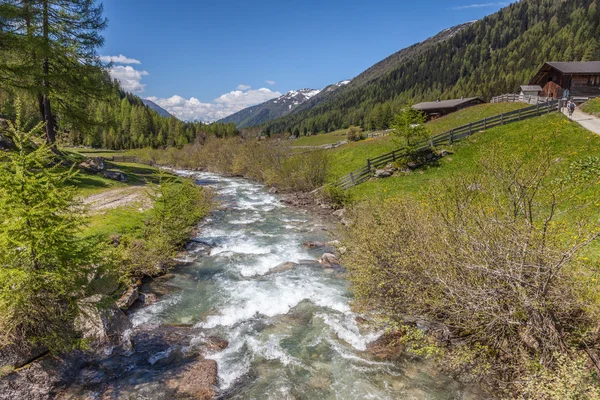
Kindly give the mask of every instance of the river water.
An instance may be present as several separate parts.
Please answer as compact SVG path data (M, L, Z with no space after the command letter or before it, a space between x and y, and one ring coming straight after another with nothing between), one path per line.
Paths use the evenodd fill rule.
M154 326L194 326L196 334L191 343L203 343L207 337L219 336L230 343L225 349L212 351L206 357L218 362L218 393L221 398L247 399L475 399L474 395L454 380L437 373L428 363L418 360L399 361L394 363L373 359L365 350L380 334L357 324L356 316L350 309L351 295L341 274L304 260L316 260L325 250L311 250L303 248L303 241L331 241L323 222L305 212L282 205L276 196L267 192L263 186L243 179L222 177L208 173L189 173L179 171L213 187L223 207L212 214L202 227L196 241L210 245L193 248L186 254L187 266L177 269L168 282L170 289L157 303L133 312L130 316L136 329L152 330ZM299 263L293 268L273 273L273 269L287 262ZM164 350L151 356L154 362L170 353Z

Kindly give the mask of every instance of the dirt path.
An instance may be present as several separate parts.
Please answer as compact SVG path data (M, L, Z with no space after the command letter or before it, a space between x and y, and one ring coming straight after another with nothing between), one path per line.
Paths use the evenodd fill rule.
M592 132L600 135L600 118L585 113L577 109L574 112L572 119L573 121L578 123L585 128ZM568 113L565 107L563 113L568 116Z
M83 199L83 203L87 206L90 212L99 212L126 206L135 205L145 210L151 207L152 203L147 191L147 187L128 187L126 188L114 189L91 195Z

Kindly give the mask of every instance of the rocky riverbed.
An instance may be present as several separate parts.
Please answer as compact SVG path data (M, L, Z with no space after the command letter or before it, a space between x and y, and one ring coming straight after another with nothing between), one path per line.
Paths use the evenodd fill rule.
M138 301L127 313L129 327L115 345L101 347L94 352L77 352L60 359L44 357L18 372L0 379L0 399L126 399L221 398L244 399L475 399L477 394L456 381L439 373L429 363L416 359L407 359L394 352L388 354L380 333L369 328L364 318L353 313L350 307L351 295L331 242L332 211L320 206L310 210L288 206L303 204L307 199L281 197L260 185L238 178L224 178L213 174L178 171L184 175L193 175L202 184L213 186L222 206L209 217L181 256L182 265L169 274L143 284L140 289L144 303Z

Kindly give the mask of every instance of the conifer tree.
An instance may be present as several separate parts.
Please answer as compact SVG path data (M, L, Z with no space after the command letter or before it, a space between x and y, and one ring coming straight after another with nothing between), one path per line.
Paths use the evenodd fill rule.
M23 131L19 116L10 126L8 134L16 145L16 151L4 153L0 159L3 165L0 169L0 269L0 348L18 342L20 347L27 342L58 350L68 348L72 343L71 336L72 323L78 312L77 299L82 293L91 266L99 260L95 242L80 237L79 232L83 222L79 205L75 198L75 188L67 184L76 174L56 163L50 145L43 140L43 125L39 124L27 133Z

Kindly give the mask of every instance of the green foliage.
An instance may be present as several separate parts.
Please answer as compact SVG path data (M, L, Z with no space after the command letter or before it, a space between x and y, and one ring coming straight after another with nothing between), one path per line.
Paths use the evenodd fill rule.
M553 377L562 374L557 354L571 355L581 348L598 345L595 333L600 304L588 295L597 285L594 280L579 278L595 274L579 257L584 248L597 240L600 230L595 208L585 197L587 186L558 182L553 178L561 167L548 152L538 152L525 159L493 152L487 153L478 172L465 172L432 186L423 199L401 198L359 203L351 213L349 229L344 245L348 250L344 257L357 303L361 309L366 309L401 324L404 318L424 320L435 326L445 326L451 336L462 338L466 347L454 355L454 363L474 374L487 374L491 380L503 375L511 383L510 390L521 390L515 385L530 365L536 363L547 369ZM588 185L598 185L596 180Z
M192 169L205 169L223 174L248 177L285 190L313 190L323 185L327 178L329 170L329 153L322 151L305 152L294 155L288 141L274 140L243 139L235 137L222 139L210 138L203 144L197 143L185 146L181 149L154 150L145 149L138 152L141 157L153 159L161 164Z
M598 0L575 0L571 1L553 0L523 0L512 4L495 13L462 28L441 33L430 41L407 48L371 68L312 108L305 109L300 106L296 112L267 124L271 132L289 132L307 129L309 133L327 132L353 125L360 126L367 130L387 128L392 121L392 117L406 102L478 96L488 99L496 95L516 92L520 85L527 83L545 61L569 61L598 60L600 53L600 17Z
M77 298L81 295L88 274L99 260L100 254L98 244L92 239L83 239L79 234L83 222L80 205L75 199L76 191L66 183L75 176L73 170L65 171L57 165L50 148L45 144L36 145L42 134L42 124L38 125L27 133L22 131L20 118L14 124L10 123L9 133L17 147L17 151L1 154L2 167L0 171L0 280L0 346L25 341L46 346L54 350L62 350L72 345L71 324L78 311Z
M364 139L361 128L356 126L350 126L347 131L347 139L349 142L353 142L358 141Z
M600 117L600 98L596 98L588 101L580 106L581 111L593 115L597 117Z
M341 209L351 204L351 197L349 191L340 188L336 186L331 185L327 185L324 190L323 193L328 202L336 209Z
M429 138L430 135L429 130L425 123L426 121L426 115L422 112L415 109L410 104L401 109L394 117L394 120L391 127L395 136L401 139L401 143L406 145L409 152L417 144Z
M121 236L118 251L120 259L121 276L126 280L139 278L145 275L154 276L163 272L169 267L172 260L176 253L189 237L201 219L205 217L210 210L210 195L201 187L196 185L193 181L185 179L179 179L163 176L160 183L153 188L151 196L154 201L154 206L142 232L135 232Z

